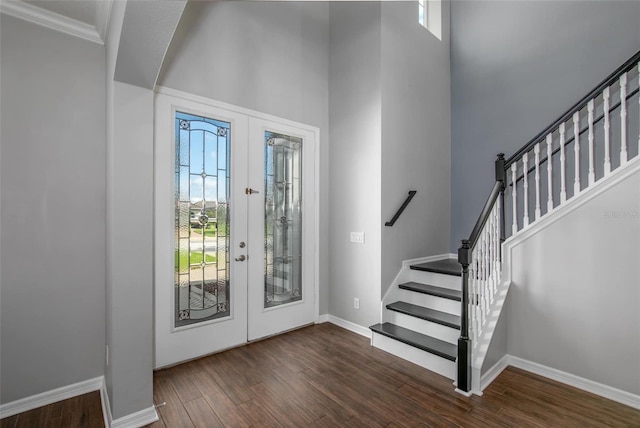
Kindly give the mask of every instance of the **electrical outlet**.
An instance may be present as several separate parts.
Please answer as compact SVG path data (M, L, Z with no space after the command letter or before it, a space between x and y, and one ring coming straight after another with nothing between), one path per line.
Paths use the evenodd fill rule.
M359 298L354 298L354 309L359 309Z
M350 232L350 241L354 243L364 243L365 235L364 237L364 232Z

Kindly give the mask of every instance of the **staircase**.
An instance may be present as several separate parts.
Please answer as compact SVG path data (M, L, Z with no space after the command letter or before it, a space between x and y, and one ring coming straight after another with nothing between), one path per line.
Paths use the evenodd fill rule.
M495 163L495 182L479 217L468 239L463 239L456 258L434 257L406 261L382 301L381 323L371 326L372 345L456 381L457 391L466 395L481 394L480 372L511 283L511 245L521 237L537 233L555 217L561 216L640 169L640 51L618 68L559 118L507 159L500 153Z
M408 264L407 269L398 277L403 281L391 290L384 299L385 305L382 323L371 326L373 345L388 352L411 361L451 379L455 379L457 352L457 341L460 334L461 319L460 314L462 296L461 289L461 269L456 259L444 259L426 262Z

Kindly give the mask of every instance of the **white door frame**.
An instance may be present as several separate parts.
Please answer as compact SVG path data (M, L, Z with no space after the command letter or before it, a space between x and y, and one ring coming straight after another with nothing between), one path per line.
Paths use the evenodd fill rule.
M173 308L173 267L174 261L171 256L173 247L173 200L174 176L173 172L174 140L167 141L166 132L166 126L173 126L173 114L177 109L195 113L200 111L203 116L210 116L214 111L217 119L239 123L240 116L270 121L288 127L294 127L313 133L315 141L313 145L314 163L313 167L314 187L313 198L314 206L313 261L309 264L313 270L314 322L318 322L319 312L319 152L319 128L299 123L263 113L165 87L156 87L154 151L154 339L154 367L158 368L247 343L246 333L243 341L234 340L220 341L214 350L204 345L190 348L202 335L198 327L224 322L227 318L200 323L189 326L174 328L173 311L166 308ZM181 337L169 345L164 340L164 348L159 348L159 335ZM235 244L237 236L230 245L231 266L239 250ZM232 192L237 192L237 188L250 187L248 183L232 183ZM233 318L242 315L247 323L246 304L244 309L230 316ZM169 360L165 356L168 345L172 348L172 356ZM247 301L247 295L232 295L232 298ZM244 132L248 132L248 125Z

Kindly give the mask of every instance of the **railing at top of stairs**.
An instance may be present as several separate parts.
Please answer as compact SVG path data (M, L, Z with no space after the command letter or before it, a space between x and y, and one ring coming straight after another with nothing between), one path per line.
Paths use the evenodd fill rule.
M471 390L471 362L477 350L478 340L486 327L486 322L494 308L495 297L502 279L502 244L506 237L506 224L511 224L510 233L511 237L553 212L561 206L636 157L640 151L640 52L637 52L566 112L506 160L501 153L495 163L496 181L469 238L463 240L457 256L462 270L462 288L461 333L458 340L457 389L467 395ZM639 112L633 116L629 115L635 101ZM629 137L630 129L638 132L637 143L634 136ZM567 186L567 175L573 179L573 186ZM529 182L533 183L533 193L529 188ZM546 197L546 204L542 204L542 197ZM511 197L504 198L507 191Z

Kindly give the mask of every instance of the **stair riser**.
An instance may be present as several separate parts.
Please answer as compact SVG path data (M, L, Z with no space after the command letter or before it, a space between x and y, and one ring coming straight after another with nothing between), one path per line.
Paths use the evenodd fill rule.
M460 332L461 331L446 326L398 312L395 311L385 310L383 317L383 322L389 322L396 325L442 340L456 345Z
M414 347L377 333L372 333L372 345L387 352L409 361L422 367L453 380L455 379L456 367L456 363L446 359Z
M459 316L461 311L461 302L435 296L402 289L399 289L397 295L397 299L406 302L440 311L445 312Z
M461 277L455 276L415 270L409 270L408 275L408 281L410 281L427 284L460 291L461 289Z

